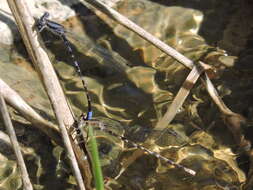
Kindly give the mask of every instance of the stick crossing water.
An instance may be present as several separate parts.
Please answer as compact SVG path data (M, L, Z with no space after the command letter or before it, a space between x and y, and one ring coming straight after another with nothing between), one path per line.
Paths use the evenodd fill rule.
M121 135L118 135L112 131L108 129L107 128L102 122L92 120L92 114L91 99L88 92L87 86L83 78L82 77L82 72L78 63L76 60L72 50L70 42L67 39L65 33L66 32L63 26L59 24L52 21L48 20L50 14L46 12L38 21L37 23L37 27L40 33L43 29L47 29L53 33L61 37L71 57L77 72L82 81L82 82L87 99L88 103L88 108L87 112L86 117L79 122L77 135L81 135L79 131L82 131L85 126L93 124L98 124L98 128L101 130L105 131L127 143L131 144L135 147L144 151L145 152L154 156L161 160L165 161L167 163L185 171L187 173L194 176L196 173L195 171L175 162L163 156L140 145L129 140L125 137Z

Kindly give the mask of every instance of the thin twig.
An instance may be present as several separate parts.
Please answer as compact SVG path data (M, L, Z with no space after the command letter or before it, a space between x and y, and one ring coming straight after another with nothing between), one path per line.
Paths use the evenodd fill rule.
M207 90L209 94L215 103L218 107L221 112L226 115L234 115L235 113L230 110L225 104L222 100L220 96L219 96L217 91L211 82L211 81L207 75L206 73L205 75L204 82L205 82Z
M53 107L62 136L65 147L72 166L73 172L76 178L78 186L80 190L86 190L81 173L79 169L77 161L73 150L71 144L66 127L69 127L73 124L74 120L70 110L69 109L63 92L54 70L46 53L41 47L39 43L37 33L33 29L35 22L29 11L26 1L22 0L16 1L8 0L9 6L13 14L26 47L27 51L31 58L33 63L39 72L51 102Z
M177 51L176 50L160 40L133 22L126 17L120 14L120 13L98 0L82 0L83 3L86 4L85 2L87 2L98 9L99 10L120 24L139 35L142 38L146 40L168 55L172 57L185 66L190 69L191 69L195 66L194 62ZM199 63L203 66L204 70L208 70L213 68L212 67L202 62Z
M0 95L0 110L7 130L13 147L17 161L18 165L20 169L21 174L23 183L23 188L26 190L33 190L33 188L30 180L29 177L24 160L19 146L15 132L8 112L6 104L4 100L3 96Z

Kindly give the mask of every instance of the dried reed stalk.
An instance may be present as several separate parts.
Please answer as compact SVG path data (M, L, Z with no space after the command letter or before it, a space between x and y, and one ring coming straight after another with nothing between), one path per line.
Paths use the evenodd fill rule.
M22 179L23 183L23 188L26 190L33 190L33 188L30 180L29 177L25 163L22 155L21 150L18 143L14 128L11 121L6 104L4 99L2 95L0 93L0 109L2 116L5 125L11 141L17 161L21 174Z

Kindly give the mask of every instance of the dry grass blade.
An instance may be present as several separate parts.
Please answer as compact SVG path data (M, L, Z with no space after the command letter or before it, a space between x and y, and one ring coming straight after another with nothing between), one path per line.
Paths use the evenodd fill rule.
M30 180L29 177L24 160L18 143L14 128L11 121L7 108L4 98L3 98L0 93L0 109L4 123L8 132L12 145L14 150L18 165L20 169L22 179L23 183L23 188L26 190L33 190L33 188Z
M223 114L230 115L236 114L233 112L227 107L218 94L218 93L207 75L208 74L205 74L205 78L204 80L206 81L204 81L206 85L207 90L209 94L212 98L215 103Z
M194 67L188 76L180 89L177 94L173 101L170 105L163 117L160 119L154 128L156 130L164 130L173 119L177 113L177 112L179 109L183 104L188 95L189 95L190 91L194 85L197 81L203 71L204 70L199 70L197 66L194 66Z

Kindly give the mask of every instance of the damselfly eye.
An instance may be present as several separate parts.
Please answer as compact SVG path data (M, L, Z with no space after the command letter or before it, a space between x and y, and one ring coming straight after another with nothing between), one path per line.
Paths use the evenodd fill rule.
M41 30L42 26L39 22L36 26L37 26L38 30Z
M100 150L98 151L102 154L108 154L112 149L111 145L105 143L101 143L98 149Z

